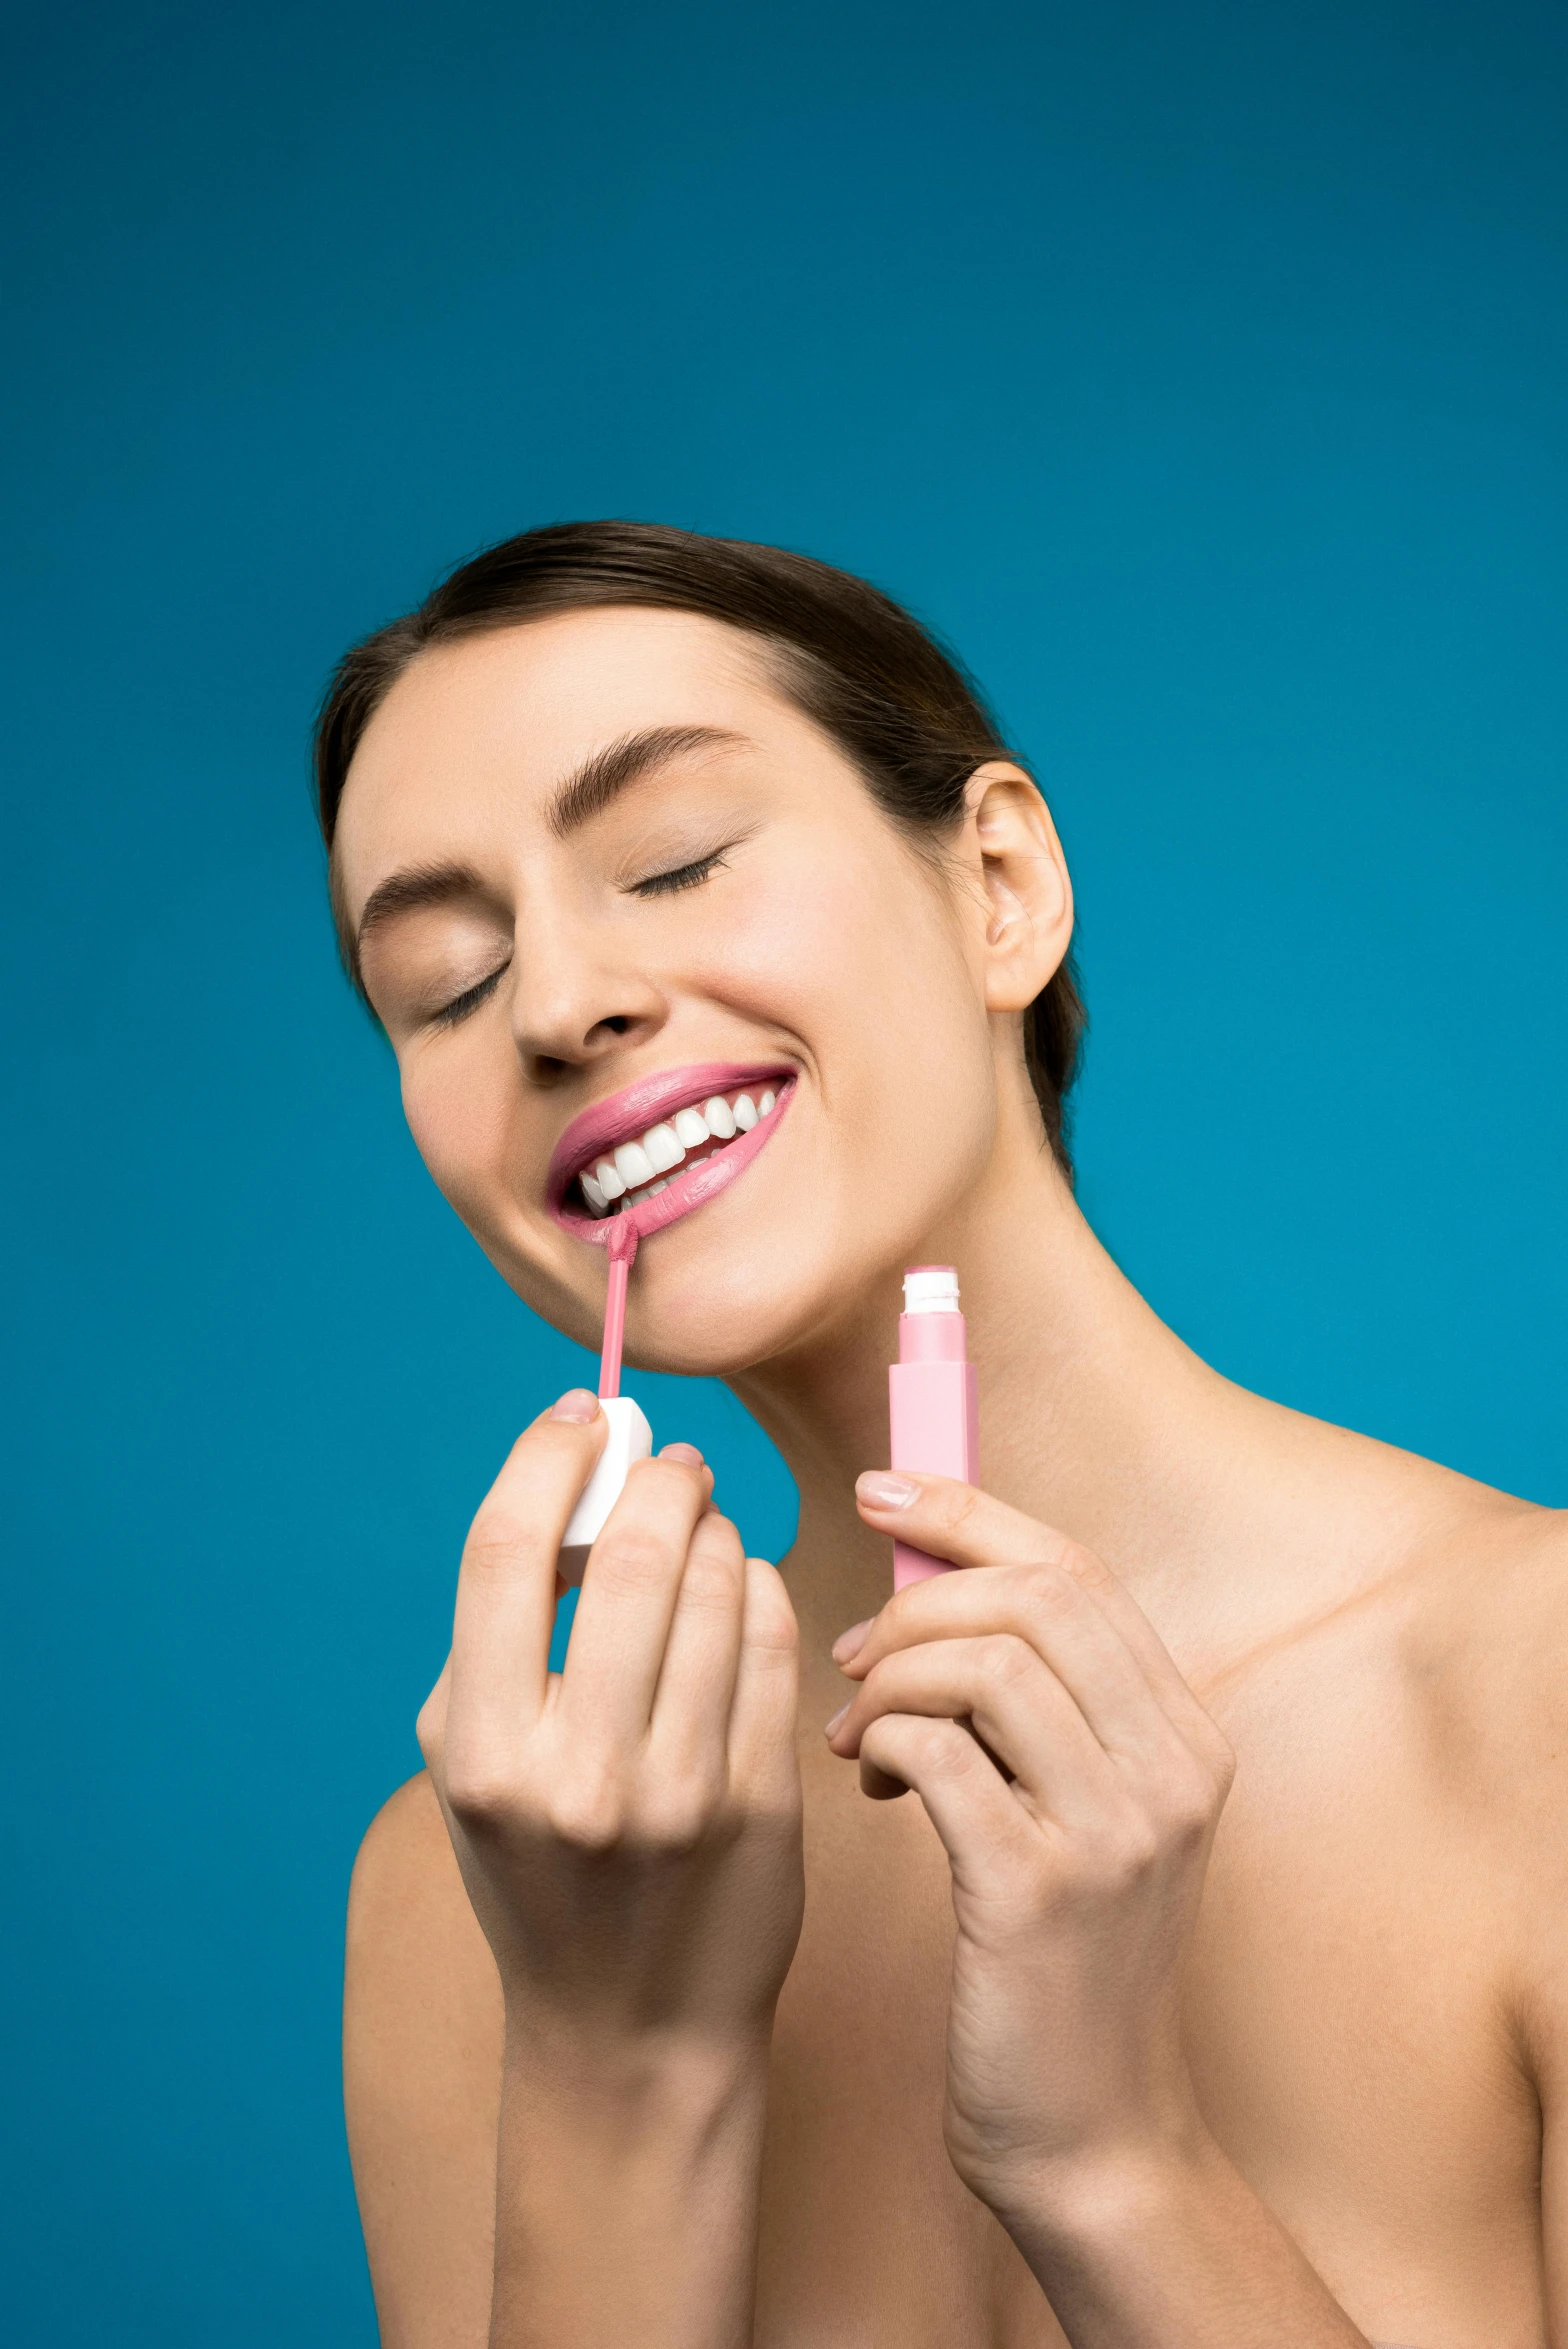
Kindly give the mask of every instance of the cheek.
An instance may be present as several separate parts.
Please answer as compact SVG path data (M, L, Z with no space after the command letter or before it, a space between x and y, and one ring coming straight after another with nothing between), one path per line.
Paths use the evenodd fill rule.
M402 1102L408 1126L425 1165L444 1197L476 1233L494 1220L506 1195L508 1170L514 1146L514 1089L502 1073L488 1066L485 1054L445 1052L424 1063L406 1064L402 1071Z
M888 1038L888 1020L919 1022L921 993L935 982L939 994L950 981L951 941L942 934L939 911L923 874L904 870L907 858L879 827L870 841L844 829L834 836L801 832L785 848L774 844L765 874L737 892L725 920L708 935L709 969L746 997L746 1008L790 1025L810 1017L809 1045L831 1034L840 1046L852 1040L857 1028ZM913 970L923 984L910 985Z
M879 829L869 841L838 838L826 856L816 842L771 874L768 888L748 897L725 938L723 986L736 1007L783 1025L807 1046L837 1135L835 1154L857 1163L857 1178L926 1170L938 1191L963 1178L990 1145L997 1109L989 1024L980 981L965 959L960 932L940 879L920 867Z

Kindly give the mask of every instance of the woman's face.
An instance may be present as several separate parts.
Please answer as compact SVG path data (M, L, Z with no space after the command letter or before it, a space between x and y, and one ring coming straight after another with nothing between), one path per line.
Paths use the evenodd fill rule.
M341 895L371 1000L397 1052L408 1124L435 1181L516 1292L579 1341L596 1343L604 1288L598 1201L634 1215L642 1244L632 1291L627 1350L650 1367L723 1375L776 1357L850 1314L953 1220L987 1175L997 1139L999 1026L986 998L987 897L981 880L932 868L882 815L847 759L772 683L761 647L720 623L657 610L601 609L531 622L421 655L394 685L362 738L343 799L337 841Z

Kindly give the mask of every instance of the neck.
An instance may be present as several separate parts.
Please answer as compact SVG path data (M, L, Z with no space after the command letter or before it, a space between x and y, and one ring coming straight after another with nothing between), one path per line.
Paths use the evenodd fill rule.
M988 1492L1090 1547L1133 1588L1216 1563L1215 1536L1234 1490L1237 1450L1277 1442L1290 1415L1237 1389L1204 1365L1142 1300L1092 1233L1059 1169L1026 1128L964 1208L927 1235L907 1260L953 1262L959 1269L971 1357L979 1371L982 1480ZM778 1444L800 1488L800 1527L788 1572L805 1642L820 1649L850 1622L877 1611L890 1589L887 1544L863 1528L852 1504L855 1474L887 1463L887 1368L895 1353L899 1269L820 1339L733 1382L741 1399Z

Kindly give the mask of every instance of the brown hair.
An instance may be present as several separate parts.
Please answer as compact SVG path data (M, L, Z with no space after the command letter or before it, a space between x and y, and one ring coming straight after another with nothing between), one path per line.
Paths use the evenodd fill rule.
M411 613L374 632L342 657L324 698L315 727L314 760L319 821L329 854L351 761L368 723L397 677L425 648L554 613L619 604L686 611L718 620L762 639L779 661L782 684L800 710L832 737L861 773L876 803L915 840L937 840L960 821L966 784L979 764L1009 755L972 679L912 616L868 582L805 556L767 545L708 537L660 525L598 520L535 529L490 548L456 569ZM1071 1178L1063 1105L1075 1072L1086 1017L1069 956L1029 1008L1023 1024L1027 1064L1052 1151Z

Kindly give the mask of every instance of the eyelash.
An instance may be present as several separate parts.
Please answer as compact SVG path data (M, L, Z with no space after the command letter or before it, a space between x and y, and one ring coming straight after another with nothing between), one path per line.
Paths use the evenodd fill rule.
M494 991L508 966L504 965L441 1008L435 1015L435 1024L442 1026L454 1026L486 1000Z
M684 866L650 876L634 885L631 893L646 898L699 886L711 876L712 872L725 862L726 851L720 850Z
M700 886L725 862L725 851L721 850L684 866L650 876L634 885L631 893L646 898ZM435 1015L435 1024L446 1027L455 1026L481 1005L494 992L507 966L503 965L440 1009Z

